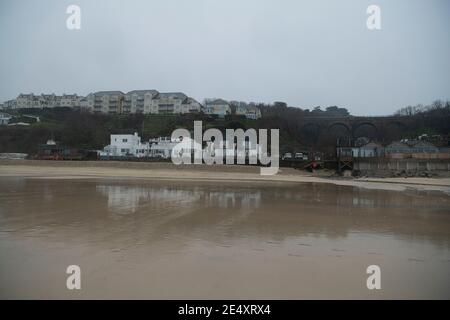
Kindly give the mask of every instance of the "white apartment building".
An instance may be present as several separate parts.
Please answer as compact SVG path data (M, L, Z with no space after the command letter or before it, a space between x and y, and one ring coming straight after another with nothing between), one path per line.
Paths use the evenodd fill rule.
M156 90L136 90L125 93L118 91L103 91L90 94L86 97L87 102L83 103L82 107L96 113L125 114L133 114L137 113L150 114L174 114L197 113L201 111L201 104L194 99L187 96L183 93L178 92L172 93L160 93Z
M89 106L89 102L87 98L88 97L81 97L80 102L80 109L83 111L91 111L90 107Z
M179 92L173 92L171 93L158 93L158 94L153 101L152 107L149 113L156 114L177 114L196 113L201 111L201 105L195 100L187 96L183 93Z
M74 94L63 94L61 97L54 94L43 94L39 95L29 94L20 94L15 100L11 100L4 103L4 108L48 108L61 107L78 108L96 113L115 114L134 114L138 113L149 114L176 114L199 113L202 109L202 105L194 99L180 92L161 93L156 90L134 90L126 93L119 91L101 91L89 94L85 97Z
M58 107L60 103L60 99L61 97L54 94L41 94L39 97L40 103L40 107L43 108L51 108Z
M100 91L95 93L87 95L88 105L88 109L95 113L118 114L122 114L122 106L124 95L124 93L120 91Z
M16 107L16 100L14 99L6 101L3 104L3 108L4 110L11 109L15 109Z
M231 114L231 109L230 105L227 101L220 99L215 99L206 102L205 113L211 115L217 115L220 117L224 117L227 115Z
M20 109L21 108L42 108L41 103L41 99L40 101L39 96L35 96L32 92L31 94L19 94L19 95L16 99L16 108Z
M83 97L81 97L76 94L70 94L68 95L64 94L56 99L60 100L58 102L58 106L63 107L78 108L81 106L80 102Z
M146 114L151 113L153 102L155 98L158 94L158 91L154 90L132 90L134 91L127 92L124 96L122 112L125 114L144 113Z
M132 134L114 134L110 135L110 145L106 146L103 151L100 152L100 156L125 157L125 156L134 157L145 157L149 155L149 143L142 143L140 138L137 133Z

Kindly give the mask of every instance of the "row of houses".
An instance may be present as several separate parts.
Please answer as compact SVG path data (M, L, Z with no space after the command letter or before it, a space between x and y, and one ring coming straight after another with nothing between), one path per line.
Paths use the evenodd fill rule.
M47 108L63 107L76 108L94 113L113 114L181 114L198 113L202 112L211 115L215 115L222 117L233 113L231 108L232 104L222 99L213 99L207 100L204 106L194 99L181 92L175 92L163 93L156 90L135 90L125 93L121 91L101 91L89 94L85 97L74 94L64 94L60 96L53 94L43 94L39 95L29 94L21 94L14 100L5 101L2 105L2 109ZM257 119L261 117L261 111L253 104L248 104L241 102L237 102L232 106L235 106L235 114L244 116L250 119Z
M249 103L234 101L229 102L222 99L214 99L208 100L208 98L205 102L205 108L204 113L209 114L223 116L227 115L232 114L234 109L234 114L244 116L248 119L257 119L261 118L261 112L259 108L253 103Z
M132 134L114 134L110 135L110 144L106 146L103 150L98 153L101 159L117 158L126 157L145 158L149 157L165 159L169 159L173 148L181 141L176 139L171 139L168 137L162 137L151 139L148 141L141 141L141 137L136 133ZM186 140L184 144L188 144ZM194 141L190 141L191 145Z
M395 141L385 146L375 142L370 142L361 146L337 146L337 154L338 158L343 158L347 157L356 158L380 158L403 159L409 158L424 159L450 159L450 147L438 147L428 141L418 140L402 140L400 141Z
M151 139L147 141L142 141L138 134L114 134L110 135L110 144L98 153L101 159L106 159L127 157L134 158L153 158L170 159L173 150L181 155L190 154L195 150L206 150L214 157L216 150L223 150L222 156L241 156L247 159L249 156L256 157L261 148L257 145L252 145L250 141L244 141L239 149L236 143L228 146L222 140L216 149L212 141L207 141L205 146L192 139L186 137L182 139L172 139L169 137L162 137Z
M43 108L66 107L70 107L72 108L80 106L81 101L83 97L79 96L76 94L63 94L62 96L58 96L54 94L47 94L35 95L33 93L29 94L21 94L15 99L15 103L11 102L7 102L13 104L15 109L28 108Z

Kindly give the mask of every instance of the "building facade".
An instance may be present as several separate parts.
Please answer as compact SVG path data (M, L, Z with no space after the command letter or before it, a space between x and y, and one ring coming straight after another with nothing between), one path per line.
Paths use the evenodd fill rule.
M261 112L259 108L255 105L251 103L252 104L248 104L241 102L237 104L236 109L236 115L239 115L244 116L248 119L252 119L255 120L261 118Z
M100 91L88 95L87 99L88 105L88 110L89 110L95 113L116 114L121 114L123 109L122 108L123 101L124 97L124 93L120 91Z
M3 108L4 110L11 109L15 109L16 107L16 100L14 99L6 101L3 104Z
M106 146L103 151L100 152L100 156L105 157L147 157L149 154L149 143L142 143L140 138L137 133L133 134L112 134L110 137L110 145Z
M172 151L175 146L181 141L176 139L172 139L169 137L158 137L160 138L150 139L149 143L150 145L150 156L156 158L169 159L171 156Z
M0 113L0 125L7 125L12 118L10 115L2 113Z
M134 90L129 92L124 95L123 106L122 110L123 114L150 113L154 98L157 96L158 92L155 90Z
M216 115L220 117L224 117L227 115L231 114L231 109L230 104L226 101L222 99L215 99L206 102L205 111L206 114L212 115Z
M17 109L30 108L38 108L40 109L45 108L66 107L71 108L75 108L80 107L80 102L83 97L78 96L77 94L72 94L68 95L64 94L62 96L58 96L54 94L47 94L35 95L33 93L29 94L21 94L15 99L15 103L13 108Z
M197 113L201 111L201 104L194 99L187 96L183 93L160 93L156 90L135 90L125 93L118 91L103 91L90 94L86 97L86 102L82 104L82 108L97 113L120 114L134 114L138 113L147 114L174 114Z
M201 105L194 99L187 96L183 93L179 92L174 92L170 93L158 93L154 100L151 108L150 113L155 114L176 114L197 113L201 111Z
M94 113L113 114L134 114L138 113L147 114L176 114L199 113L202 111L202 105L194 99L180 92L161 93L156 90L134 90L125 94L121 91L100 91L89 94L85 97L74 94L64 94L60 96L53 94L34 95L33 93L29 94L21 94L14 100L4 102L4 108L18 109L27 108L49 108L60 107L77 108Z
M57 101L56 105L60 107L79 108L81 107L80 101L84 98L75 94L68 94L70 95L62 94L64 95L55 98L56 102Z

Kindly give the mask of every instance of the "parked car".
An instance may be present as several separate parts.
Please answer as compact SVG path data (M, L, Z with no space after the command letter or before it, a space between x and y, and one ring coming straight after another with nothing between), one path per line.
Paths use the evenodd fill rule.
M285 153L282 158L284 160L289 160L293 158L292 153Z

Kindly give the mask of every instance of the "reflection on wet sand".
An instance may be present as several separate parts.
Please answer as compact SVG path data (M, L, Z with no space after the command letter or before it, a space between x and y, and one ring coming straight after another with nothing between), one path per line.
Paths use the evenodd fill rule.
M120 214L135 213L141 203L150 202L155 205L162 206L166 206L169 204L180 206L193 204L195 202L201 201L208 205L215 205L221 208L257 208L261 197L260 191L256 190L241 192L228 191L222 192L208 192L199 189L189 190L185 190L163 187L123 186L119 185L98 185L95 190L108 197L108 208L113 212Z
M57 180L2 178L0 182L0 271L0 297L103 298L356 298L408 298L415 297L450 298L448 269L450 260L450 197L444 194L413 191L397 192L321 184L261 184L163 181L155 182L134 182L107 180ZM65 266L78 263L84 271L85 288L76 294L65 289ZM386 283L379 292L368 291L365 285L365 268L370 264L380 264Z

